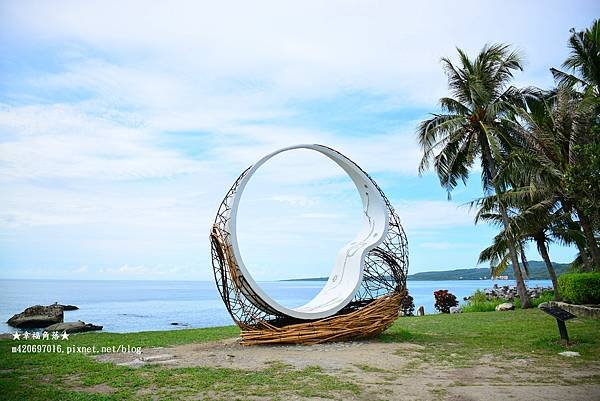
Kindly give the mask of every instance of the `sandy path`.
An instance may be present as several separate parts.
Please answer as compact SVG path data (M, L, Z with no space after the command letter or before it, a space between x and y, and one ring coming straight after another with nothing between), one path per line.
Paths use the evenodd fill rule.
M320 366L326 373L355 382L363 389L361 394L349 399L362 400L481 400L488 401L511 400L571 400L575 401L600 400L600 384L585 378L596 373L600 366L574 371L565 369L549 371L525 359L507 361L497 359L489 355L483 355L475 366L466 368L426 364L419 360L418 353L426 351L424 347L409 343L385 343L374 341L334 343L311 346L265 346L243 347L234 339L215 342L182 345L173 347L144 349L141 355L127 354L107 354L96 356L97 360L135 367L151 364L174 367L192 367L196 366L256 370L265 368L276 361L299 369L311 366Z

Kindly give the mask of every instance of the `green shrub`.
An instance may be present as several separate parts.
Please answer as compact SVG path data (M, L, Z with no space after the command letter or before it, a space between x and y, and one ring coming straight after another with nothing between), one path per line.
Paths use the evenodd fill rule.
M543 292L537 297L533 298L530 299L530 300L532 307L536 307L540 305L541 303L546 302L552 301L555 299L553 290L547 290ZM516 309L520 309L521 307L521 301L519 297L517 297L512 301Z
M563 274L558 278L559 292L564 300L576 304L600 304L600 272L594 272L592 273L569 273Z
M480 290L476 290L471 296L467 302L462 308L463 312L484 312L495 311L496 306L502 303L509 302L513 303L516 309L522 308L521 307L520 299L518 297L511 301L505 299L499 298L488 299L484 292ZM554 299L554 293L552 290L548 290L541 293L539 297L531 299L532 306L536 307L541 303L550 301Z
M532 305L535 307L539 306L542 303L552 301L555 299L554 292L553 290L547 290L543 292L536 298L534 298L530 301L532 301Z
M403 316L414 316L414 311L415 307L413 297L408 294L406 294L406 295L402 300L400 307L403 313Z
M486 312L495 311L496 306L502 303L506 302L506 300L500 299L488 299L484 292L480 290L476 290L474 294L470 297L466 304L462 308L463 312Z

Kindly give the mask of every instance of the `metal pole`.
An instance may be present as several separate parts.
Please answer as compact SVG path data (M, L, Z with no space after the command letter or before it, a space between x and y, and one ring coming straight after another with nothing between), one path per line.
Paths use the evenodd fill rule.
M557 319L556 318L558 326L561 339L562 340L568 343L569 341L569 339L565 322L561 320Z

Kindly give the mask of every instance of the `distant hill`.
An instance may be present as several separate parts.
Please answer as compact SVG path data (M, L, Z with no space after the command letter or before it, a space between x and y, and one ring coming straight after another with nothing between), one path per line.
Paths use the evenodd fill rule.
M459 269L443 271L433 271L416 273L408 276L408 279L414 281L431 281L454 280L477 280L490 279L490 268L467 268L465 269ZM544 261L529 261L529 279L541 280L546 279L550 279ZM570 264L553 263L557 276L568 270ZM289 279L281 281L327 281L329 277L314 277L312 278ZM515 279L510 264L504 273L510 279Z
M490 279L490 268L469 268L467 269L459 269L444 271L433 271L416 273L408 276L408 280L419 281L459 280L473 280ZM550 279L545 263L541 261L529 261L529 279ZM569 264L553 263L557 276L567 271L569 267ZM514 275L510 264L504 273L510 279L514 279Z
M312 278L304 278L294 279L290 279L280 280L283 281L327 281L328 279L328 277L314 277Z

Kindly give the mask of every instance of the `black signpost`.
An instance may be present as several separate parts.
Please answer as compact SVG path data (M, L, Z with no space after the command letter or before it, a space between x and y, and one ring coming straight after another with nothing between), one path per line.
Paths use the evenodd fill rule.
M568 343L569 339L565 321L566 321L577 317L570 312L558 307L554 307L546 306L540 308L541 310L555 318L557 322L561 339L562 340Z

